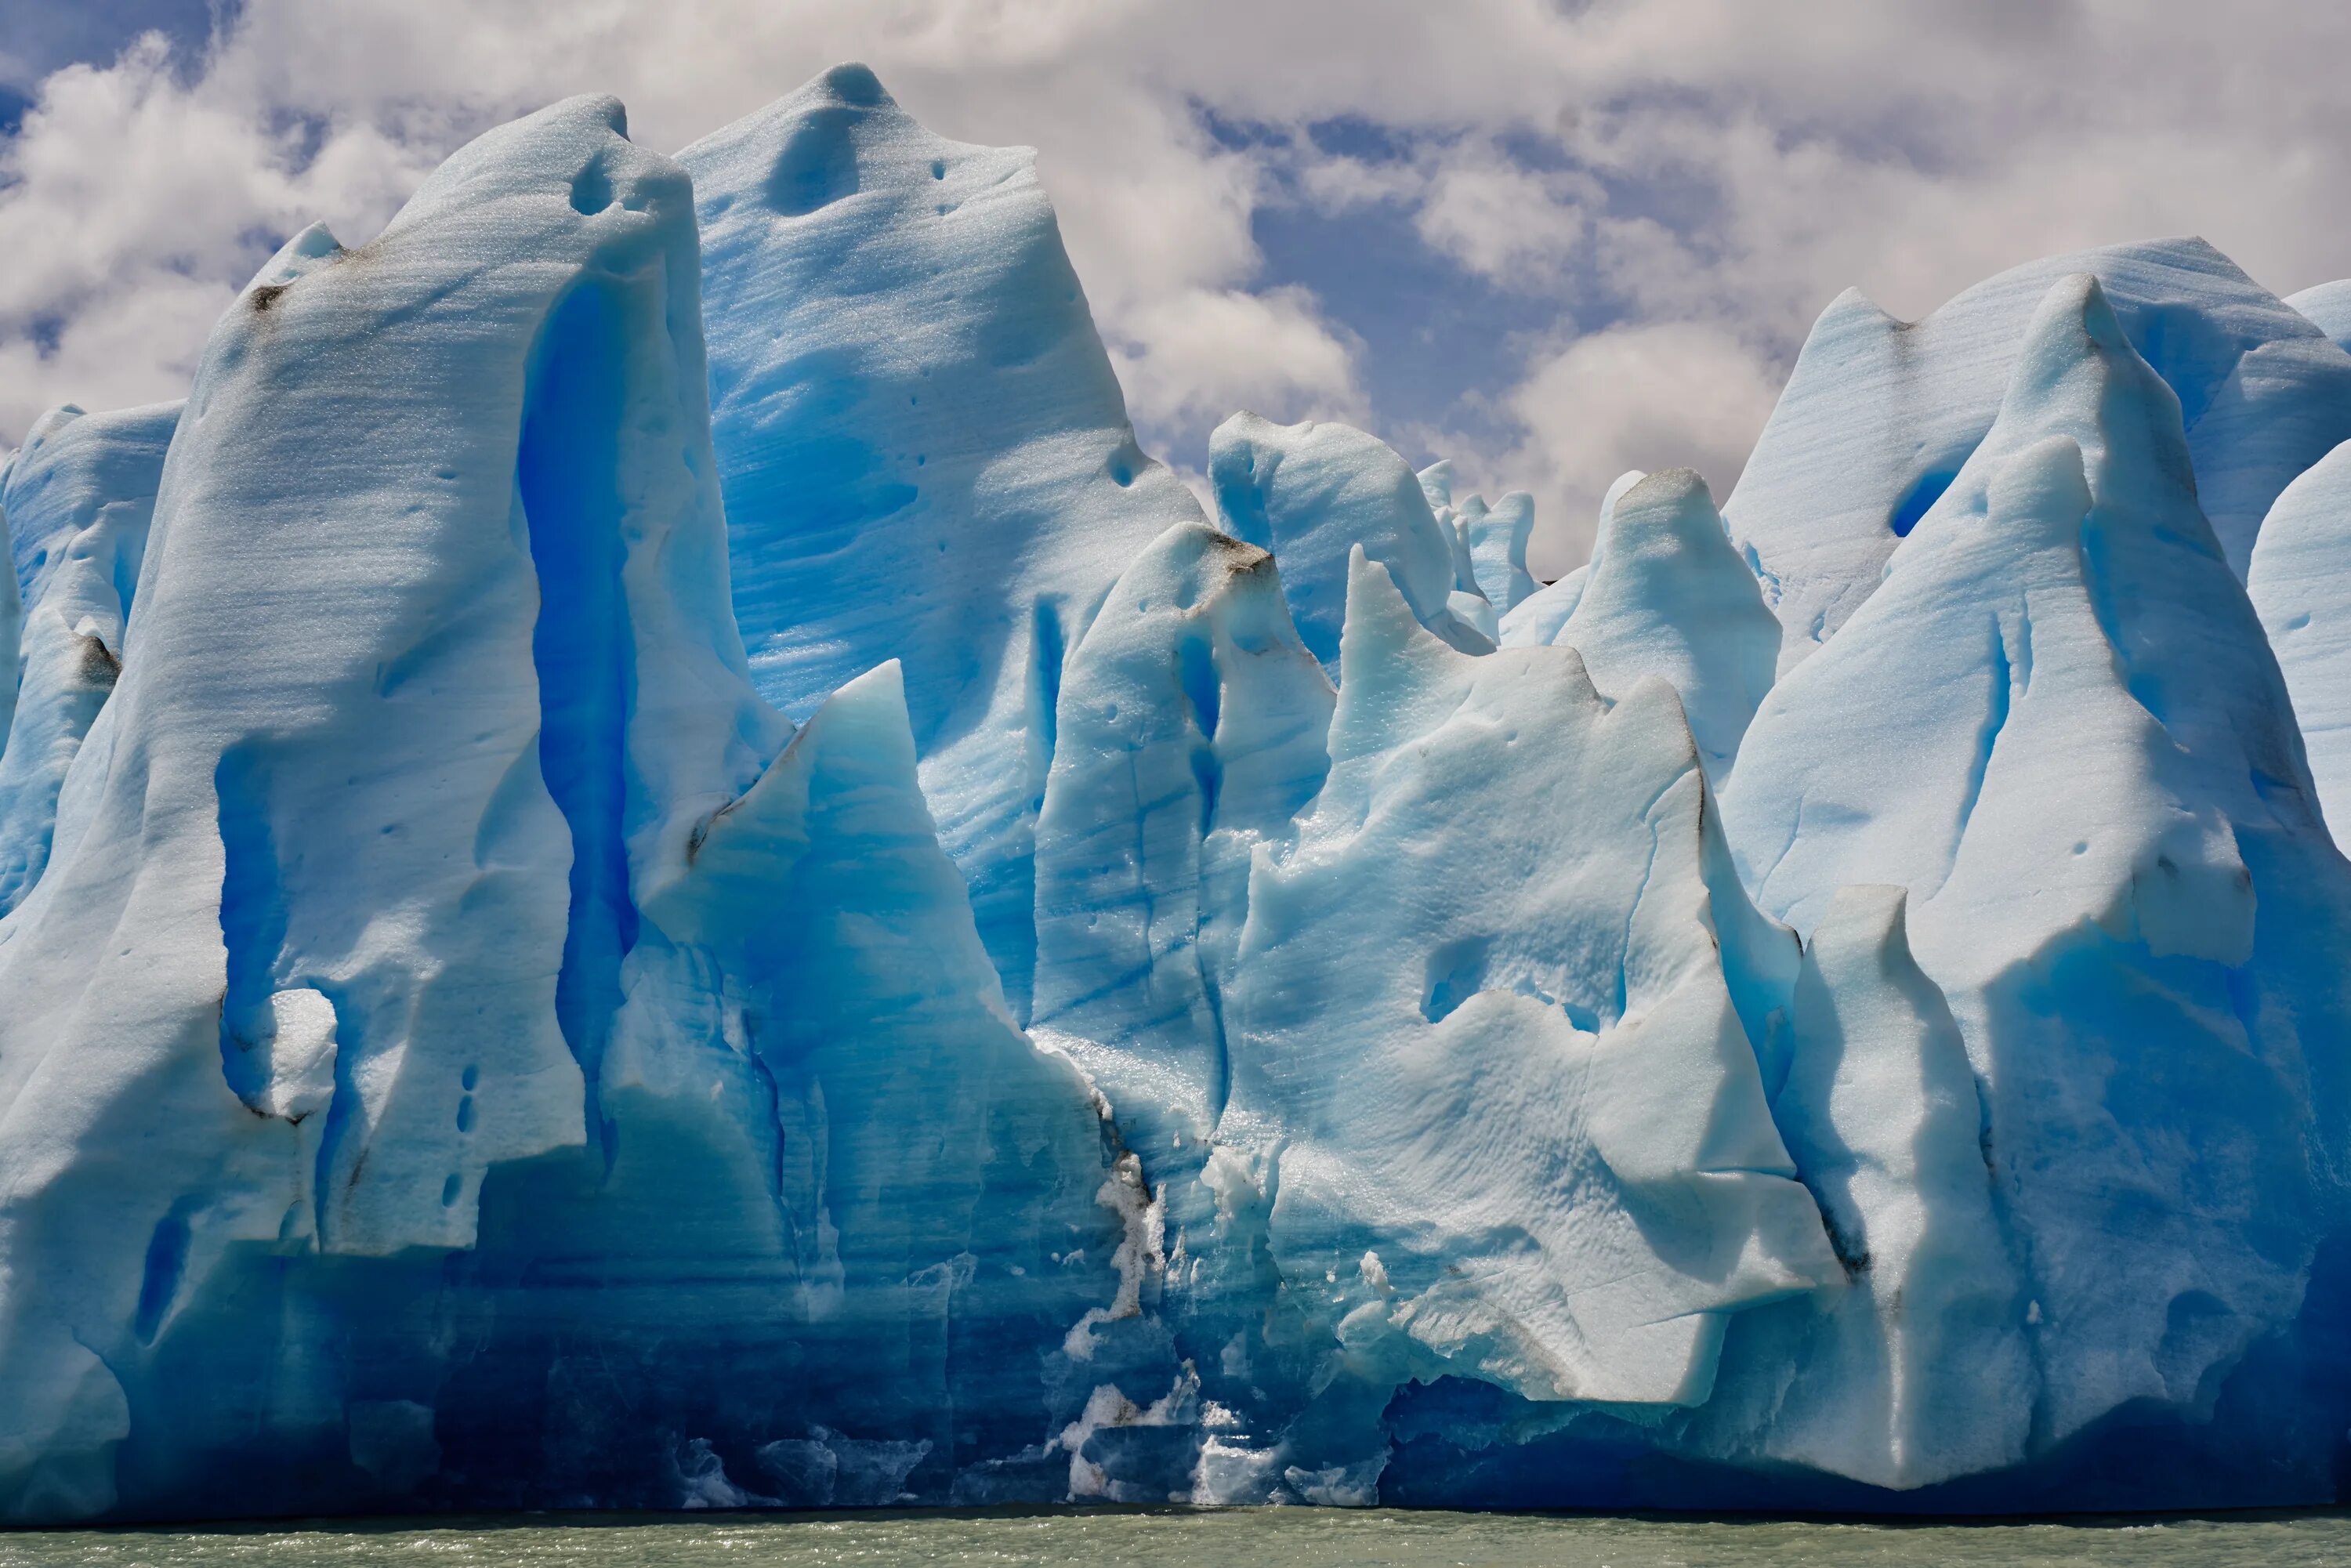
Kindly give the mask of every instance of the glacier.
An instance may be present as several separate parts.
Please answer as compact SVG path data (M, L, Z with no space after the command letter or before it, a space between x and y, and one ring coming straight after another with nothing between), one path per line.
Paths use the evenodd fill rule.
M1343 422L1228 418L1192 481L1142 451L1030 152L947 141L849 64L670 158L632 142L619 102L573 98L477 138L362 245L314 226L286 240L214 327L183 403L46 415L0 471L11 570L0 601L0 1519L16 1522L497 1509L1306 1503L1991 1513L2342 1502L2351 1487L2351 870L2328 827L2351 810L2351 291L2334 284L2279 300L2201 240L2124 245L2021 267L1907 324L1849 292L1818 321L1743 476L1720 502L1690 468L1627 473L1604 496L1589 562L1547 584L1528 568L1536 497L1483 495Z

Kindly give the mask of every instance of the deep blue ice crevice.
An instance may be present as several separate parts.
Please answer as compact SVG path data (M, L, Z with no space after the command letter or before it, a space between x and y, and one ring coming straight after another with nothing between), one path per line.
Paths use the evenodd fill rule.
M597 1125L594 1098L605 1036L620 1000L619 967L636 940L637 915L630 892L626 818L630 793L625 729L634 703L634 653L622 581L625 508L619 475L580 455L620 452L624 402L624 306L600 279L575 287L551 312L537 347L517 460L516 485L541 601L531 648L539 699L538 758L545 788L565 820L571 846L567 925L556 997L557 1017L588 1087L590 1125Z

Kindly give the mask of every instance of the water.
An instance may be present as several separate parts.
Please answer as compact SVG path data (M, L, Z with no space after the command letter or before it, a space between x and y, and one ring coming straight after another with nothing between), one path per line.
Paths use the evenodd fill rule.
M879 1568L893 1564L1113 1565L1123 1568L1303 1568L1343 1564L1379 1568L1861 1568L1865 1565L2186 1568L2341 1568L2351 1562L2351 1514L2303 1513L2001 1524L1930 1525L1293 1510L1212 1511L1105 1510L1031 1514L907 1513L771 1517L733 1515L650 1518L522 1516L435 1521L338 1522L289 1526L0 1534L0 1568Z

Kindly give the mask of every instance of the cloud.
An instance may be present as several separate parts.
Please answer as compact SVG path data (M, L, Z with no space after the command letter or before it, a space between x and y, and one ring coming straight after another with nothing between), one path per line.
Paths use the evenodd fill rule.
M1319 211L1336 214L1383 204L1409 209L1414 231L1430 250L1451 260L1468 274L1508 289L1557 287L1566 268L1584 251L1593 209L1604 204L1605 195L1587 175L1525 166L1489 140L1455 137L1431 142L1404 157L1384 160L1313 154L1311 142L1290 144L1287 173L1304 201Z
M296 129L278 131L221 93L183 85L159 36L137 40L111 68L70 67L48 76L18 132L0 152L0 433L19 433L47 405L69 399L95 407L162 399L183 392L205 334L256 258L319 210L371 231L432 164L365 126L341 129L313 151Z
M246 0L208 47L172 54L155 39L25 84L33 103L0 161L0 443L56 400L120 403L179 392L216 309L280 236L315 217L361 241L443 154L489 124L576 90L617 91L645 144L675 149L846 57L866 58L914 113L952 137L1032 145L1146 441L1186 444L1238 404L1285 419L1337 413L1395 434L1396 382L1364 345L1374 334L1331 309L1348 276L1399 258L1343 250L1316 276L1271 277L1259 237L1270 215L1389 209L1428 276L1508 297L1511 326L1480 347L1501 372L1424 452L1458 444L1488 483L1535 487L1546 538L1571 550L1614 464L1696 462L1721 493L1815 311L1849 283L1910 317L1998 268L2057 250L2166 233L2200 232L2280 292L2351 271L2351 103L2335 80L2351 50L2351 12L2282 0L2245 0L2222 11L2184 0L1809 0L1803 5L1734 0L1468 0L1443 7L1405 0ZM1322 128L1369 128L1342 156Z
M1416 228L1429 247L1455 260L1470 273L1510 287L1553 284L1582 248L1590 223L1583 204L1597 197L1589 180L1566 180L1518 166L1494 152L1442 161L1433 172L1416 217Z
M1369 409L1354 377L1354 350L1340 330L1322 320L1312 297L1296 288L1264 291L1197 288L1153 299L1122 317L1126 332L1110 337L1113 358L1131 404L1165 421L1210 426L1239 408L1280 410L1285 417L1365 420Z
M171 395L183 387L217 308L284 235L321 217L349 244L366 239L442 156L486 126L577 90L616 90L628 102L636 140L673 149L760 106L841 57L869 57L913 112L950 135L1039 146L1072 256L1123 367L1137 420L1156 433L1207 423L1244 400L1281 414L1364 411L1350 337L1324 323L1305 290L1256 287L1260 260L1250 230L1261 169L1212 141L1181 84L1154 80L1132 35L1149 19L1142 6L820 0L784 6L711 0L662 5L345 0L329 9L292 0L250 0L202 57L175 57L160 34L138 37L112 62L78 65L46 77L18 133L0 141L0 444L20 433L42 408L68 398L94 404Z

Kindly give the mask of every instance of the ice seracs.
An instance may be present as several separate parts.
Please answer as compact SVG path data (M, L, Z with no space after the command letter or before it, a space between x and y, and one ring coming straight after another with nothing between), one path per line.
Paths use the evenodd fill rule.
M632 144L611 99L571 99L472 142L365 245L306 229L266 265L214 331L187 404L45 420L0 476L14 545L0 670L16 714L0 756L0 1516L17 1521L473 1509L1365 1503L1979 1512L2339 1501L2351 1421L2351 873L2319 815L2341 769L2346 372L2327 294L2276 302L2198 242L2127 246L2021 268L1905 328L1854 295L1829 310L1724 518L1689 469L1626 474L1604 497L1593 559L1547 588L1526 573L1527 496L1487 503L1360 429L1237 415L1209 438L1214 522L1135 443L1028 152L943 141L847 66L670 161Z
M1984 1099L1982 1132L2005 1247L1976 1235L1973 1269L1987 1281L2012 1256L2022 1278L2005 1359L2032 1365L2032 1453L2135 1401L2202 1415L2236 1360L2294 1320L2331 1204L2319 1184L2341 1136L2345 999L2329 961L2351 916L2351 874L2323 836L2277 664L2198 502L2177 398L2133 349L2096 279L2081 274L2053 284L2032 319L1995 424L1891 559L1885 581L1823 649L1781 679L1749 729L1724 804L1730 837L1759 904L1815 940L1847 886L1902 887L1917 964L1947 998ZM1995 1377L1942 1404L1941 1447L1966 1456L2001 1452L2018 1402L2011 1383ZM1830 1118L1855 1149L1866 1129L1835 1115Z
M1064 668L1056 722L1057 747L1039 824L1036 1030L1071 1051L1107 1096L1155 1186L1166 1181L1166 1166L1196 1170L1228 1092L1223 996L1234 979L1254 847L1280 839L1323 783L1332 687L1291 626L1273 557L1197 522L1171 528L1127 569Z
M1504 646L1549 645L1575 609L1591 577L1592 560L1588 561L1520 600L1500 619L1499 643ZM1626 493L1648 476L1644 471L1633 470L1618 476L1605 492L1601 504L1595 538L1607 533L1615 506Z
M2310 320L2340 347L2351 340L2351 278L2317 285L2286 297L2284 302Z
M1017 1013L1025 1014L1033 947L1031 859L1035 814L1052 755L1050 722L1061 663L1113 580L1137 552L1174 524L1199 518L1198 506L1172 471L1142 454L1029 149L974 146L935 136L900 109L864 66L846 65L681 152L699 211L715 444L731 541L734 603L761 694L797 717L852 677L890 658L901 661L928 796L949 849L971 884L983 936Z
M1327 420L1282 426L1252 413L1240 413L1220 424L1210 437L1209 475L1221 526L1235 537L1275 554L1283 564L1283 590L1304 645L1328 666L1336 666L1348 594L1348 559L1356 547L1386 569L1416 618L1455 646L1475 650L1492 646L1493 638L1457 613L1450 601L1460 584L1456 555L1467 553L1450 528L1439 524L1418 476L1395 450L1362 430Z
M0 727L0 915L20 903L47 865L63 777L119 677L123 638L166 452L181 410L177 402L93 415L68 404L37 422L0 485L0 517L8 517L17 578L24 583L25 614L16 647L22 676L11 688L18 710L13 727Z
M1400 1375L1469 1374L1537 1400L1697 1402L1706 1397L1727 1312L1825 1282L1835 1266L1769 1116L1756 1058L1725 977L1710 886L1705 782L1677 702L1662 680L1636 685L1611 709L1568 650L1510 650L1480 658L1449 648L1418 624L1387 572L1355 550L1328 780L1287 851L1259 850L1227 1019L1235 1042L1224 1134L1271 1203L1270 1246L1287 1278L1304 1281L1352 1354L1393 1358Z
M2298 476L2280 496L2264 520L2252 557L2246 585L2286 683L2314 781L2338 845L2351 836L2351 442L2346 442Z
M1745 730L1773 678L1782 632L1752 575L1729 542L1702 477L1686 467L1642 476L1610 492L1592 559L1571 589L1564 580L1549 591L1568 612L1543 641L1577 649L1596 688L1614 698L1646 675L1661 676L1677 692L1710 779L1727 777ZM1513 618L1504 635L1514 647L1537 642L1541 622L1531 614Z
M2126 334L2179 400L2198 497L2229 563L2242 576L2262 517L2286 483L2351 433L2351 356L2200 239L2179 239L2110 247L2033 262L1979 284L1917 322L1897 321L1855 289L1834 300L1813 329L1788 383L1723 511L1783 625L1782 671L1813 654L1876 588L1889 557L1948 486L1991 426L2026 328L2043 295L2062 277L2081 272L2099 277Z
M1490 506L1480 495L1454 499L1452 461L1442 460L1417 474L1424 493L1439 523L1455 533L1457 588L1482 596L1499 617L1541 587L1530 573L1526 559L1533 522L1533 497L1523 491L1508 492Z
M1884 1487L1907 1489L2015 1463L2024 1456L2035 1408L2031 1344L2014 1328L2030 1312L2000 1226L1984 1103L1959 1030L1941 993L1909 954L1902 888L1858 885L1841 888L1813 934L1792 998L1791 1051L1771 1107L1801 1180L1818 1202L1848 1285L1744 1316L1735 1327L1710 1435L1723 1452L1751 1451Z
M655 1338L684 1281L755 1258L767 1276L719 1292L705 1333L748 1342L730 1359L779 1380L719 1404L728 1425L750 1421L767 1485L799 1505L858 1497L841 1473L824 1485L805 1472L811 1441L848 1467L858 1450L824 1431L898 1444L923 1494L986 1501L1034 1499L1037 1487L995 1473L1092 1396L1077 1367L1058 1403L1040 1356L1065 1364L1073 1324L1115 1312L1120 1182L1094 1092L1067 1057L1035 1046L1010 1020L957 872L940 846L922 793L899 668L891 663L853 679L828 699L749 790L705 820L690 848L642 892L643 938L622 977L627 994L601 1084L617 1160L578 1222L616 1252L634 1251L638 1300L602 1332L623 1349ZM706 1228L689 1241L629 1239L636 1212L698 1215ZM698 1380L726 1389L730 1357L705 1350ZM714 1166L736 1176L735 1192L712 1191ZM899 1485L867 1500L898 1501Z

